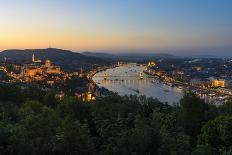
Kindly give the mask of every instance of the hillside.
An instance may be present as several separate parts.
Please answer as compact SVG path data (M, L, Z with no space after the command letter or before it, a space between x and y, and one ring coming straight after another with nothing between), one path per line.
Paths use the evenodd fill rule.
M79 70L80 67L85 67L90 66L94 64L106 64L110 62L109 60L102 58L98 58L90 56L83 55L79 53L76 53L71 51L59 49L51 48L47 48L49 49L36 49L16 50L7 50L0 52L0 61L4 61L6 57L8 62L25 63L30 62L33 53L35 54L35 58L43 60L50 59L54 64L59 65L65 70L71 71L75 70Z

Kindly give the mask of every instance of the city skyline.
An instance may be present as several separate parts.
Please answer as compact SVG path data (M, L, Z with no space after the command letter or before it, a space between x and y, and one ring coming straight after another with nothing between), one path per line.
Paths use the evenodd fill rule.
M154 0L156 1L149 0L145 1L133 0L120 1L106 0L99 1L95 0L90 0L84 1L78 0L58 1L37 1L21 0L20 2L15 0L11 0L1 3L0 10L1 29L0 30L0 50L10 49L45 48L49 46L59 48L72 50L77 52L88 51L117 52L117 53L130 52L136 53L140 52L149 53L153 52L158 53L184 54L186 55L196 53L202 54L223 55L231 55L232 46L231 42L232 38L232 29L231 31L232 21L231 19L232 11L231 7L232 3L228 0L217 0L213 1L207 0L203 2L199 0L191 0L187 1L181 0Z

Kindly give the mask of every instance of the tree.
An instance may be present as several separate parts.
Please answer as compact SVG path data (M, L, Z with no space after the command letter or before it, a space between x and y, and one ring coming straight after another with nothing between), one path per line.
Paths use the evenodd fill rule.
M191 144L194 146L196 144L197 138L196 139L197 136L200 132L201 128L206 121L207 123L208 117L208 112L207 114L208 109L208 105L202 100L194 94L192 93L188 93L184 95L180 102L180 108L179 112L178 121L180 125L183 129L185 133L191 137Z
M219 112L222 116L223 115L231 115L232 113L232 102L229 102L225 103L219 107L218 106Z
M152 117L152 121L151 124L153 128L157 131L160 131L160 135L162 138L162 142L161 146L159 150L160 154L184 154L186 155L191 154L192 148L190 144L190 140L189 136L184 133L181 130L178 125L177 120L177 115L175 110L173 107L173 111L172 111L168 113L162 113L160 109L154 109Z
M93 154L95 151L96 153L95 147L94 140L91 136L89 130L88 124L84 123L85 124L82 124L78 121L74 121L69 119L65 119L63 122L61 127L60 130L56 136L56 144L55 153L58 154L79 154L84 155Z
M29 147L30 146L34 147L32 149L34 154L43 154L52 153L54 146L55 136L58 130L59 124L60 124L60 120L55 111L52 109L44 105L37 101L29 101L25 103L25 104L20 110L20 115L21 119L19 123L25 128L26 132L24 136L26 139L27 143L29 143Z
M18 87L14 85L8 85L0 84L0 101L11 101L17 103L18 103L18 104L23 102L25 98L24 97L22 90Z
M201 133L199 137L198 143L198 147L207 146L214 148L218 153L221 153L225 151L230 149L232 146L232 116L228 116L220 116L215 119L208 122L203 126Z
M157 154L159 151L159 147L160 149L162 139L158 131L153 128L147 124L146 118L143 117L139 115L137 115L135 120L134 121L134 125L136 125L132 128L124 128L117 133L118 134L112 135L112 136L108 142L112 142L106 145L105 145L101 152L104 154Z

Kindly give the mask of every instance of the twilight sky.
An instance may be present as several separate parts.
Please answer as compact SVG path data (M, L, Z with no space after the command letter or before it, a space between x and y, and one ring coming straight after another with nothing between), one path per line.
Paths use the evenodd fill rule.
M46 48L50 46L58 48L68 49L76 51L83 51L87 50L92 51L125 52L160 52L179 54L217 54L232 55L232 0L1 0L0 7L0 50L16 48L24 49L27 48Z

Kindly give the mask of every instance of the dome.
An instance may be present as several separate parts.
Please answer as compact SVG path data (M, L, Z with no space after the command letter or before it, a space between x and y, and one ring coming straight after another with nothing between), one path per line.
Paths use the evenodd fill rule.
M45 66L48 67L52 66L51 65L51 61L50 60L46 60L45 62Z

